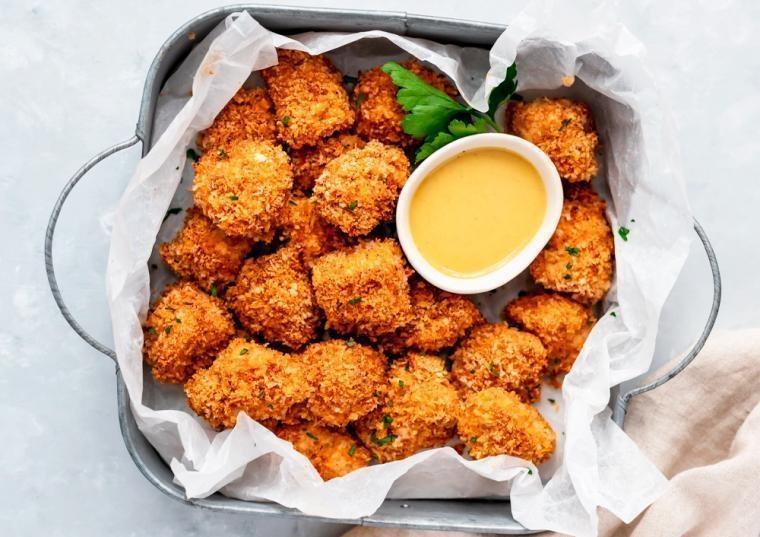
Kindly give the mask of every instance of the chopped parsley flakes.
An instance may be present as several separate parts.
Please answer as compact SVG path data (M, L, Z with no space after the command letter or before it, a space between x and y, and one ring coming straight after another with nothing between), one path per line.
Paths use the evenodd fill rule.
M361 296L357 296L357 297L352 298L347 302L351 305L355 305L361 302L362 301L362 297Z
M352 445L348 451L348 455L352 457L353 457L356 451L357 447L354 443L354 445Z
M565 249L568 254L572 256L578 256L580 252L579 248L578 248L574 246L567 246Z
M372 442L379 446L382 446L394 442L397 437L394 435L389 434L382 438L378 438L374 432L373 432L370 439Z
M630 232L631 231L627 228L623 226L622 226L618 228L618 233L623 240L624 241L628 241L628 236Z

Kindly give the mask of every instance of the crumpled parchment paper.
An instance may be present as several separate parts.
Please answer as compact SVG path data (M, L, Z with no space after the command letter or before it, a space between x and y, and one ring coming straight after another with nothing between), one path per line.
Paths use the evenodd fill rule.
M595 535L599 505L625 520L631 520L662 492L666 480L610 418L608 404L610 388L647 371L652 359L660 310L686 258L691 238L691 218L676 143L663 105L643 63L644 49L614 18L609 9L595 2L591 9L549 0L533 2L512 22L490 51L451 46L374 31L355 33L308 33L284 38L265 29L255 21L255 11L231 16L198 45L166 83L156 107L156 143L140 162L120 202L115 219L107 273L107 289L118 361L139 428L166 461L189 498L204 497L218 491L235 498L272 501L315 515L348 520L373 513L386 496L401 498L438 498L510 496L513 516L528 528L550 529L577 536ZM520 94L569 95L591 103L603 143L603 160L596 186L610 202L608 212L614 230L622 224L631 230L627 242L616 234L616 279L604 305L617 316L604 315L596 324L560 393L547 387L539 407L558 433L558 448L553 458L539 469L515 457L499 456L477 461L466 460L449 447L422 452L402 461L371 466L325 483L305 457L242 412L234 429L216 433L187 407L181 387L157 385L142 363L142 329L150 298L171 277L161 269L149 272L148 264L157 258L153 244L172 238L185 213L163 220L168 207L189 206L192 174L185 150L243 84L257 84L256 71L276 63L276 46L328 54L344 73L351 75L389 60L415 56L436 66L455 81L464 99L475 108L486 110L485 96L502 80L507 66L517 59ZM527 280L524 276L494 294L480 296L476 300L490 321L496 321L503 306Z

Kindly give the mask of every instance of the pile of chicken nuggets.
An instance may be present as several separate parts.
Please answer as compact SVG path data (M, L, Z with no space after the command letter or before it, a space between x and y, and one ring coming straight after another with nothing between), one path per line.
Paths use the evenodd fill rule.
M160 246L161 257L178 278L152 305L144 325L144 357L157 381L184 385L190 408L217 430L234 427L240 411L263 424L310 459L325 481L372 463L399 460L422 450L449 445L475 458L508 453L541 464L555 451L555 432L532 404L538 400L544 380L557 384L570 369L596 318L593 307L612 285L613 242L604 202L588 185L596 170L597 136L588 106L562 98L510 103L506 113L507 130L538 145L551 157L565 182L566 199L560 222L552 239L529 268L538 290L519 297L506 306L504 322L488 323L470 299L436 289L413 273L394 235L393 216L399 193L410 173L409 153L420 143L403 132L395 84L378 68L361 73L353 89L345 86L343 77L327 57L280 49L278 65L262 71L265 88L241 89L197 140L202 154L194 165L193 204L174 239ZM412 60L404 65L432 85L455 97L456 89L442 76Z

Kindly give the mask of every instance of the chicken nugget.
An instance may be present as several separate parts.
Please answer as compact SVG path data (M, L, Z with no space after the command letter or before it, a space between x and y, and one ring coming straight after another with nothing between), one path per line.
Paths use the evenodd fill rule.
M172 241L162 244L159 249L161 257L173 272L181 277L193 280L203 289L209 291L215 286L226 286L235 279L251 246L250 240L228 237L196 208L190 208L187 213L183 226Z
M374 338L389 334L408 322L412 311L409 293L409 288L403 255L397 242L391 239L364 241L353 248L332 252L316 259L312 266L312 281L317 302L326 315L328 328L344 334L355 333Z
M556 440L555 432L537 409L521 401L518 396L499 387L493 387L467 396L457 424L459 436L469 448L469 454L475 459L504 454L522 458L537 465L547 460L555 450Z
M316 303L309 276L297 252L290 248L282 248L275 253L246 261L235 283L227 292L225 299L241 324L254 335L260 335L268 342L279 343L293 349L299 348L316 338L321 319Z
M244 141L233 142L227 149L204 154L195 165L196 174L192 188L196 206L217 226L227 235L246 238L255 241L271 241L290 193L292 185L292 174L288 156L280 147L264 141Z
M380 66L360 74L356 85L353 91L353 102L357 109L356 133L365 138L404 147L410 147L421 143L404 132L401 122L406 114L396 99L398 88L387 73L383 72ZM416 60L403 62L402 66L410 70L424 81L439 90L443 91L452 97L457 96L457 90L446 77L420 65Z
M327 223L318 213L312 199L307 197L300 193L293 193L285 210L283 221L282 238L288 240L288 246L298 251L307 265L311 264L315 258L345 246L347 240L335 227Z
M301 356L303 362L309 371L309 380L314 390L307 403L307 415L317 422L332 427L343 427L369 413L379 405L386 378L387 360L383 354L369 347L350 340L329 340L312 344L305 349Z
M574 299L585 304L591 304L601 300L609 289L612 281L614 245L612 231L605 215L605 202L588 186L574 185L566 189L566 198L557 228L546 246L530 265L530 273L536 282L545 288L569 294Z
M304 423L296 425L281 427L276 434L281 438L292 443L293 448L307 457L325 481L345 475L368 465L371 460L370 452L358 443L353 437L344 430L334 431L313 423Z
M473 326L484 323L485 319L475 305L464 296L453 294L436 288L416 277L410 284L410 293L412 308L412 313L410 322L388 337L381 340L383 349L396 355L406 350L415 350L432 353L454 346Z
M326 221L334 225L350 236L360 236L368 234L380 223L392 221L399 193L409 176L409 161L401 149L372 141L362 148L350 150L328 163L321 174L316 180L312 195L319 212Z
M542 376L548 364L547 352L540 339L532 334L509 327L504 323L478 325L461 343L452 356L452 378L463 394L480 391L495 386L514 392L525 402L537 401L540 396Z
M254 420L270 423L275 420L287 420L296 406L303 403L309 396L312 386L302 362L299 357L282 353L244 338L235 338L221 351L210 368L197 371L184 386L190 408L203 418L215 429L234 427L239 412L244 412Z
M389 373L383 405L360 421L357 426L357 432L361 440L379 462L386 462L405 458L421 450L444 446L454 433L460 405L458 393L451 383L442 357L412 353L392 363Z
M313 189L315 181L321 174L326 164L349 150L363 147L365 143L361 138L353 134L341 133L322 140L315 146L308 146L292 150L290 154L292 161L295 188L305 191L309 191Z
M276 122L279 140L294 148L317 145L321 139L340 131L346 130L353 126L355 119L355 113L349 102L347 93L342 83L342 76L329 59L322 55L314 56L299 51L279 49L278 54L278 64L261 71L276 110Z
M184 383L192 376L194 372L211 364L216 354L233 337L235 329L232 318L218 298L207 295L190 282L182 281L167 287L148 313L144 327L144 359L151 367L154 378L162 383Z
M272 103L264 88L241 88L232 98L216 117L212 125L207 129L199 133L197 141L198 148L204 153L227 148L231 143L241 140L264 140L274 143L276 139L275 120Z
M596 153L599 143L592 114L588 106L584 103L563 98L559 99L540 98L531 102L510 101L507 112L507 131L535 144L550 157L561 177L572 183L590 181L598 171Z
M596 319L591 309L561 295L552 293L539 293L516 298L506 306L505 313L507 319L537 336L546 347L549 359L547 373L553 384L557 385L557 378L569 372L583 345Z

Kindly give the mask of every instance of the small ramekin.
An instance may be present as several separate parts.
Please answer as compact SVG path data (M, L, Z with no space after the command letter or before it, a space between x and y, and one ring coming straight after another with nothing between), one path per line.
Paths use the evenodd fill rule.
M396 210L396 224L399 241L408 260L421 277L436 287L456 294L474 294L493 290L507 283L525 270L550 239L559 221L563 204L563 188L557 170L547 155L532 143L512 135L497 133L486 133L469 136L448 144L431 155L414 170L401 191ZM410 227L410 208L412 199L419 186L434 169L463 152L489 148L506 150L518 154L534 166L543 182L547 197L546 213L537 232L527 245L516 255L495 267L492 271L474 277L459 277L444 273L434 267L422 256L414 242Z

